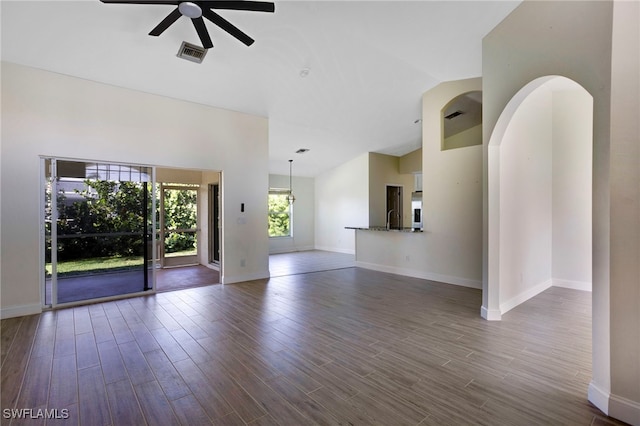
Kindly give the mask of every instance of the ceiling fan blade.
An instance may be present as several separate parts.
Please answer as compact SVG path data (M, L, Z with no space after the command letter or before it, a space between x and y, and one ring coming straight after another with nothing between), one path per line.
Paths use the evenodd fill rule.
M192 19L193 24L199 36L204 48L208 49L213 47L213 44L209 35L208 31L202 18L202 17Z
M203 9L202 12L205 17L215 24L246 45L249 46L254 43L254 40L245 33L236 27L228 21L216 13L208 9Z
M108 4L141 4L162 5L177 5L182 2L178 0L99 0L102 2Z
M182 16L182 15L177 7L155 27L148 35L157 36L161 34L171 25L179 18Z
M204 7L214 9L220 9L239 10L263 12L275 12L275 4L271 2L267 2L243 0L217 1L213 0L211 1L204 1L200 2Z

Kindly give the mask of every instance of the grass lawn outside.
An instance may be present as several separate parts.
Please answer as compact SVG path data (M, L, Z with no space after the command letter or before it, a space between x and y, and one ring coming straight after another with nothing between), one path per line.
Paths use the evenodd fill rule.
M88 274L116 272L132 269L140 268L143 264L143 260L142 256L134 256L130 257L101 257L71 260L72 261L58 261L57 272L59 276L81 275ZM165 254L166 257L173 257L198 254L196 248L188 250ZM46 263L46 274L48 278L51 275L52 269L51 263Z
M132 257L102 257L82 259L78 259L70 261L59 261L57 265L57 273L60 275L79 275L86 274L103 273L119 271L130 269L140 268L143 264L143 260L142 256L136 256ZM47 276L51 275L52 270L51 264L47 262L46 267Z
M165 253L165 257L176 257L180 256L197 255L197 249L194 247L193 249L189 249L181 251L169 253Z

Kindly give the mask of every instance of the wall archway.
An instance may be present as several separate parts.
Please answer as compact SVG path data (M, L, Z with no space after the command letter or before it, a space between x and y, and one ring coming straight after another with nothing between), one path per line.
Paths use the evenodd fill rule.
M487 285L481 314L487 319L498 321L505 312L554 285L591 291L592 235L592 196L593 98L581 85L565 77L551 75L538 78L528 83L515 94L501 113L488 142L488 220Z
M562 75L580 84L593 96L593 217L592 363L592 379L588 388L588 400L606 414L633 424L640 423L640 349L640 307L638 296L640 242L637 225L640 209L640 188L637 183L640 173L637 117L640 110L638 93L640 6L638 2L615 1L611 2L524 2L483 39L483 157L483 317L499 313L499 292L489 288L488 270L496 265L489 264L489 242L488 157L501 148L488 145L499 117L516 94L536 78L553 75Z

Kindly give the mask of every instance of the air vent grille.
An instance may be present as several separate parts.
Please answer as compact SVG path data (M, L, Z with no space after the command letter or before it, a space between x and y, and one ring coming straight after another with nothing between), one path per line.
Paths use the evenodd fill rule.
M450 120L454 118L463 114L463 112L459 110L456 111L445 116L444 118Z
M180 58L188 60L194 62L201 64L208 50L203 48L204 47L197 46L187 42L183 42L181 46L177 55Z

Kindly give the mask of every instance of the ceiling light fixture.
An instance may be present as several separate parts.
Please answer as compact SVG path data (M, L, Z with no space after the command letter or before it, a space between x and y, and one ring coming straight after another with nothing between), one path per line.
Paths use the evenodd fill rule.
M310 71L310 68L306 67L305 67L303 68L302 68L299 74L301 78L305 78L309 75Z
M291 158L289 161L290 168L289 173L289 190L288 194L286 198L290 205L294 204L295 198L295 197L292 192L292 164L293 160Z
M192 19L198 18L202 16L202 9L196 4L192 2L183 2L178 5L178 9L181 14L188 17Z

